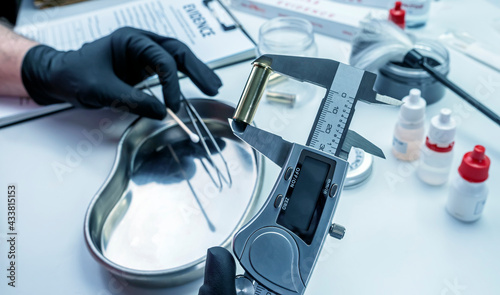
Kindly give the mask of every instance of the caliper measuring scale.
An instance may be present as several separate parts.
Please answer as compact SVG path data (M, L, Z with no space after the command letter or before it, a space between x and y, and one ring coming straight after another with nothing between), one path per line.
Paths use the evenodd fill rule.
M321 249L328 234L339 239L343 237L345 229L337 224L332 224L333 216L340 196L348 165L347 158L352 147L358 147L374 155L384 158L383 152L373 144L348 128L353 115L356 102L360 100L370 103L381 103L395 105L401 105L400 101L388 97L378 96L373 89L376 75L332 60L278 55L263 55L253 62L253 67L233 117L230 122L233 133L282 168L279 176L267 200L256 216L235 235L233 242L233 252L246 273L236 278L237 294L303 294L318 258ZM268 79L273 72L304 82L308 82L325 88L327 92L322 101L306 145L289 142L279 136L250 125L254 117Z

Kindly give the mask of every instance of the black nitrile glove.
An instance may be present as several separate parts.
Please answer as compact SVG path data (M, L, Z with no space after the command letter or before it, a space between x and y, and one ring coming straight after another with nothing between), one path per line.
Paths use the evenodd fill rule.
M200 288L199 295L236 295L235 280L236 268L234 260L230 252L221 247L215 247L208 249L206 261L204 283Z
M24 58L22 66L22 81L29 95L39 104L44 105L63 102L69 102L76 106L92 108L107 106L131 112L143 116L159 119L166 117L166 106L177 112L180 104L180 90L177 75L178 70L185 74L207 95L215 95L222 84L218 76L197 58L186 45L176 39L164 37L142 30L126 27L118 30L107 36L90 43L84 44L79 50L62 52L44 45L39 45L30 49ZM132 86L157 72L163 88L165 106L155 98Z

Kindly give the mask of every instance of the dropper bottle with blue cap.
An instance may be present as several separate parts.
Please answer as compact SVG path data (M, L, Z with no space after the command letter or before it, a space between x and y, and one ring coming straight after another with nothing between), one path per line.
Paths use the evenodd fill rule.
M423 141L425 133L424 125L425 115L426 101L421 97L421 93L419 89L411 89L409 95L403 98L403 104L400 109L398 120L395 127L392 147L392 151L396 158L405 161L414 161L419 158L421 145Z

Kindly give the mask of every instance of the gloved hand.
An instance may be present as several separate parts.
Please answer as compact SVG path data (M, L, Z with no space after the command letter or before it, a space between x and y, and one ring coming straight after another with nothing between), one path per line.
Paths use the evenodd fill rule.
M44 45L39 45L30 49L24 58L22 66L22 79L27 92L38 104L45 105L67 101L76 106L92 108L107 106L128 111L143 116L159 119L166 117L166 108L161 102L140 90L132 87L147 77L157 73L161 82L165 104L175 112L180 108L180 90L177 75L178 70L185 74L207 95L215 95L222 84L217 75L198 59L185 44L175 39L164 37L142 30L126 27L118 30L107 36L90 43L84 44L79 50L62 52Z
M208 249L206 261L204 283L200 288L199 295L236 295L235 282L236 266L233 257L229 251L221 247L215 247Z

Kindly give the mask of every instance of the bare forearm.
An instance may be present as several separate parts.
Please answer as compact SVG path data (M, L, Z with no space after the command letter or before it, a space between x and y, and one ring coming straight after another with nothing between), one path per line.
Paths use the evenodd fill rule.
M23 85L21 75L21 69L23 58L29 49L38 44L34 41L22 37L13 32L11 29L0 23L0 96L6 96L27 97L28 95Z

